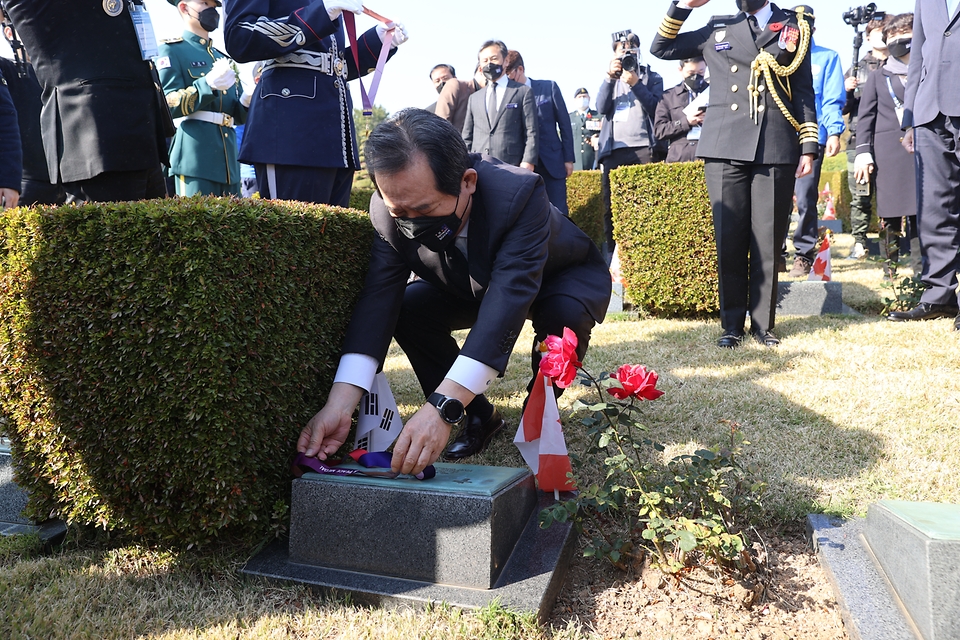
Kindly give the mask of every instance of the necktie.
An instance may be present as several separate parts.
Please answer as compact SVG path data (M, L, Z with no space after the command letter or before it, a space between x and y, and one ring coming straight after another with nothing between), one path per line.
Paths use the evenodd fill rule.
M487 108L488 122L491 128L496 118L497 110L497 98L496 93L497 85L495 82L491 84L491 89L488 95L488 103Z
M749 23L754 40L755 40L761 31L756 16L750 15L748 18L748 23Z

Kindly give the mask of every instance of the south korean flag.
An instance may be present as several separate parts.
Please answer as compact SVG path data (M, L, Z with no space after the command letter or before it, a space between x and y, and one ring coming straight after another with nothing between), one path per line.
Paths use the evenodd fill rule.
M383 372L376 373L371 390L361 400L354 448L375 452L387 450L399 434L403 427L395 401L387 379Z

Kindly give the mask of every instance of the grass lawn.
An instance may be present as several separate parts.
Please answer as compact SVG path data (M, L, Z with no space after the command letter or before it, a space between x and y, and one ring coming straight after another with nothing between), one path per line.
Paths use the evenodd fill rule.
M595 374L623 363L642 363L659 372L664 397L644 407L650 437L667 445L666 456L722 441L735 421L750 443L744 453L770 487L764 502L767 523L797 523L810 511L862 516L869 504L881 498L960 502L958 416L960 412L959 334L948 319L912 324L886 322L878 314L882 307L881 270L877 263L834 260L834 279L843 283L845 303L865 313L861 316L779 317L776 332L784 342L775 350L750 342L732 352L716 348L719 322L648 319L609 321L597 327L584 365ZM9 638L224 638L485 638L590 637L573 619L561 628L540 630L529 616L519 616L494 607L475 613L439 607L417 612L360 608L343 598L320 598L303 589L243 580L236 573L252 550L232 545L184 551L145 548L133 542L74 530L61 551L38 557L23 540L0 539L0 637ZM527 328L505 376L491 388L490 398L504 413L512 430L499 438L473 463L517 466L524 464L512 443L529 371L527 347L533 336ZM404 416L410 416L422 399L406 359L395 349L385 366ZM573 388L561 398L561 413L586 389ZM570 449L581 446L574 420L566 428ZM835 255L847 255L841 241Z

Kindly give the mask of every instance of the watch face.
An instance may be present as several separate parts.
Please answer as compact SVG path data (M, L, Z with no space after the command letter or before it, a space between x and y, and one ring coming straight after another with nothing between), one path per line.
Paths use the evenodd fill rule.
M464 413L464 409L461 402L452 398L448 398L443 404L442 412L445 420L450 423L454 423L459 422L462 418Z

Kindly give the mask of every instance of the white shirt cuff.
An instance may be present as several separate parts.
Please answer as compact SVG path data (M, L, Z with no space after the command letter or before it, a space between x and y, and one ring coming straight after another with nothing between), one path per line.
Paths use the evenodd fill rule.
M479 361L459 355L445 377L459 384L477 395L484 393L498 375L498 371Z
M369 392L372 387L379 365L376 359L368 355L353 353L349 353L342 356L335 376L334 383L340 382L352 384Z
M868 152L861 152L856 155L855 160L855 169L861 167L865 167L871 164L875 164L872 154Z

